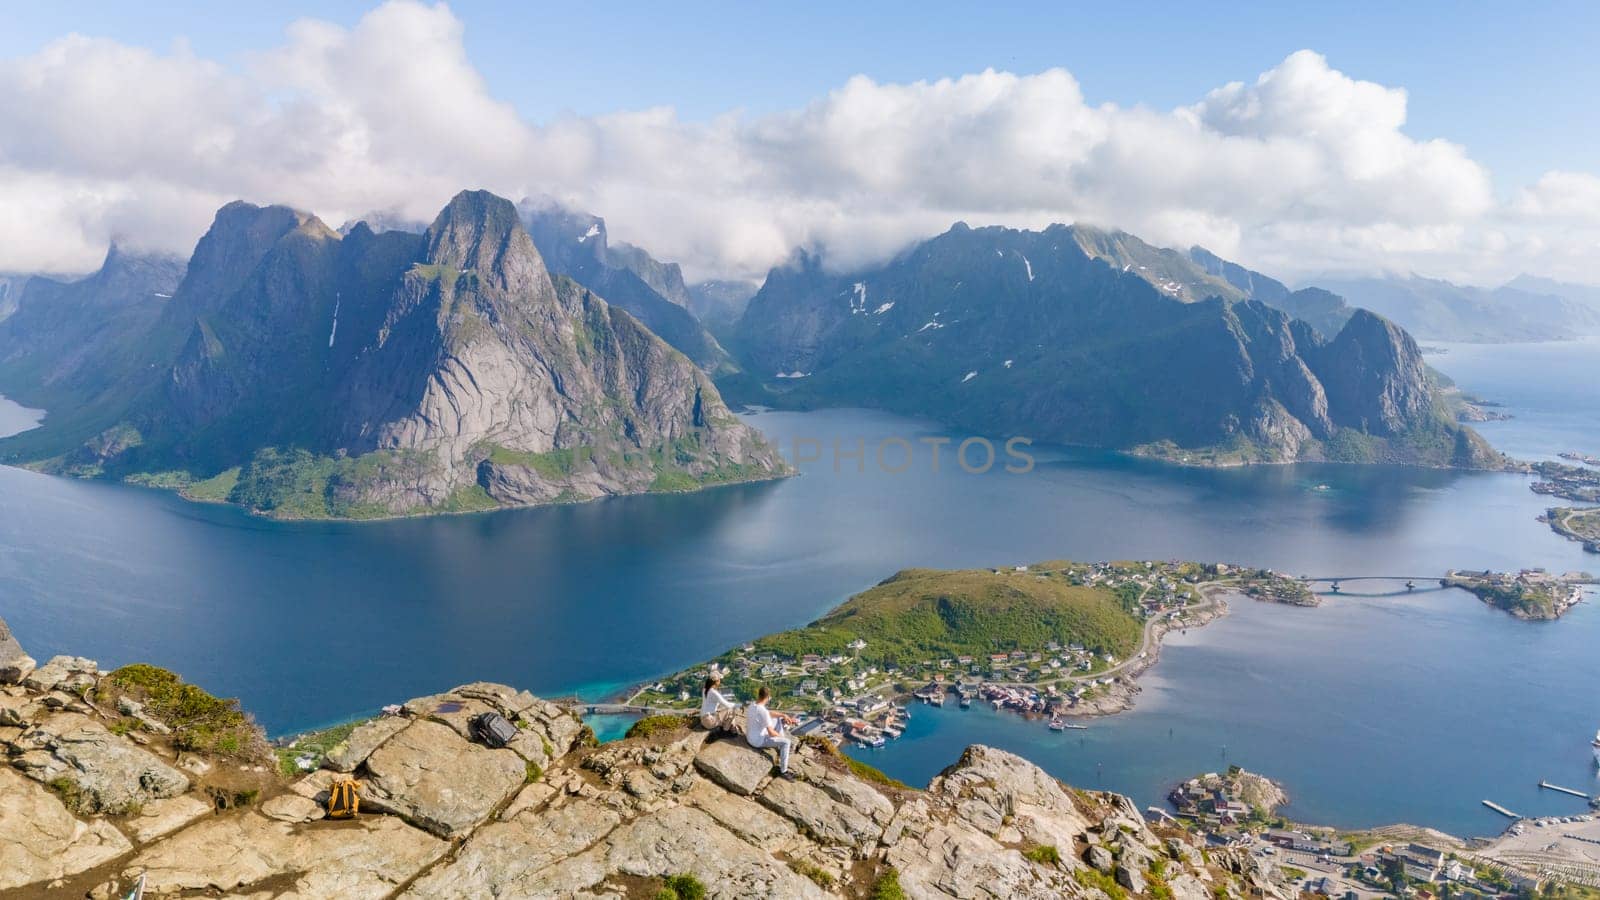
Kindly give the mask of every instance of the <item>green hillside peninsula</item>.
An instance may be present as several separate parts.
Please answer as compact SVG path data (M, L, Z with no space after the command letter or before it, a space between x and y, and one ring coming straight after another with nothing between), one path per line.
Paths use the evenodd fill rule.
M724 693L749 698L762 683L772 688L779 706L818 717L811 727L838 742L851 737L868 741L895 730L895 702L915 698L932 704L981 702L1057 718L1111 714L1131 707L1136 676L1155 662L1161 638L1168 630L1202 625L1227 611L1221 592L1252 590L1287 579L1274 573L1187 562L1131 562L1085 563L1054 561L1025 566L967 570L908 569L857 595L808 626L764 637L707 662L641 688L627 704L669 709L698 707L701 681L711 666L724 673ZM1265 597L1298 595L1288 588L1260 590Z
M354 226L343 236L304 212L235 202L222 208L173 289L149 266L108 285L137 280L139 289L83 300L109 304L132 291L146 307L115 338L98 336L47 385L30 376L29 362L0 354L0 383L9 395L53 409L42 427L0 442L0 461L59 474L117 479L182 490L193 499L231 502L279 518L370 518L582 501L617 494L690 490L713 484L778 477L790 471L771 446L730 412L705 372L634 317L568 277L553 276L509 201L483 192L462 192L419 234Z

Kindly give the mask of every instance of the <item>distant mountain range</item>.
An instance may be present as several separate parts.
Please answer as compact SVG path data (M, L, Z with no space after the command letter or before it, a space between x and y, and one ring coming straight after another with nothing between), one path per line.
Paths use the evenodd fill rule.
M1056 225L1039 232L958 225L880 265L842 274L802 251L758 285L730 280L686 284L680 269L633 245L610 244L603 219L546 201L512 203L482 192L463 192L429 226L380 212L332 231L315 217L283 207L225 206L188 262L110 250L100 271L80 280L0 278L0 392L51 411L43 427L0 442L0 459L52 471L143 480L281 515L373 516L549 502L776 476L787 468L762 438L732 417L709 375L736 401L799 408L855 404L922 416L983 433L1112 448L1202 465L1315 459L1487 467L1503 460L1455 419L1405 322L1430 321L1422 334L1443 339L1543 339L1600 323L1600 290L1524 277L1493 292L1418 279L1329 281L1296 290L1202 249L1159 249L1125 232Z
M1526 275L1498 289L1471 287L1413 275L1408 277L1362 278L1319 278L1317 284L1344 296L1350 303L1380 313L1425 340L1468 342L1506 342L1558 340L1600 334L1600 289L1559 283Z
M1308 323L1324 335L1337 335L1355 312L1341 296L1321 288L1313 287L1291 290L1282 283L1270 277L1225 260L1199 246L1189 250L1189 259L1211 275L1222 278L1239 291L1239 299L1253 299L1283 311L1291 317Z
M550 502L770 477L787 470L772 448L728 411L707 375L635 320L571 278L552 276L510 201L483 192L463 192L420 234L352 225L342 237L314 217L291 209L232 203L220 210L178 281L169 263L131 263L114 250L99 273L83 282L47 289L68 300L33 303L35 279L15 313L0 324L0 388L24 402L40 402L53 410L42 427L0 443L0 457L57 472L120 477L182 487L199 497L230 500L260 511L292 516L375 516ZM101 334L91 350L73 354L72 340ZM40 361L62 360L46 372Z
M733 324L742 314L749 301L761 289L759 283L736 280L710 280L694 284L689 287L691 312L716 333L718 327Z
M625 243L610 245L604 219L547 202L524 201L518 208L529 233L553 273L569 277L627 311L709 373L730 372L736 368L726 352L690 311L691 295L677 263L661 263L644 250Z
M184 261L175 257L125 252L113 243L98 272L72 281L36 275L13 285L17 297L14 313L0 321L0 392L27 397L41 407L60 409L65 417L84 397L104 394L121 383L140 353L134 338L150 330L184 275Z
M1191 254L1155 248L1126 233L1059 225L1038 232L959 225L880 266L846 274L830 273L810 254L772 271L736 327L736 341L748 374L724 382L739 399L786 406L863 405L923 416L989 434L1022 435L1040 441L1115 447L1193 462L1231 463L1323 459L1471 466L1493 465L1499 459L1475 433L1456 423L1439 398L1415 341L1398 326L1322 293L1294 292L1198 250ZM1329 335L1269 304L1306 307L1332 330Z

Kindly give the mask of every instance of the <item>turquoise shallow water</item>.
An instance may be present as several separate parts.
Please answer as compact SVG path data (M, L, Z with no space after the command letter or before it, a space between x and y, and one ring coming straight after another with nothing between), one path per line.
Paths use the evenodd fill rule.
M580 506L377 523L276 523L130 486L62 480L0 467L0 611L33 654L84 653L110 665L149 659L222 693L237 695L275 734L324 723L469 680L499 679L551 696L576 693L597 699L759 635L808 622L847 596L907 566L979 566L1062 558L1185 558L1230 560L1314 574L1435 573L1455 566L1600 568L1600 561L1532 520L1545 506L1520 475L1309 465L1212 471L1178 469L1088 450L1034 448L1039 464L1031 473L974 475L919 454L905 473L890 474L873 465L871 450L887 439L953 436L927 424L860 410L758 414L750 419L792 453L796 441L825 450L797 479L676 496L625 498ZM1298 815L1351 825L1404 819L1470 833L1493 828L1477 803L1486 797L1533 812L1559 800L1525 795L1538 777L1583 782L1588 738L1600 723L1599 618L1591 605L1550 626L1517 622L1457 593L1438 592L1404 598L1342 599L1316 611L1253 606L1175 643L1152 673L1137 711L1095 727L1077 752L1043 729L1007 719L917 717L915 733L872 759L909 780L922 781L977 739L1024 751L1063 776L1156 798L1165 783L1232 758L1287 781ZM1529 371L1574 372L1594 362L1593 346L1510 348L1470 359L1455 348L1432 360L1471 390L1538 413L1496 425L1503 446L1600 450L1600 397L1552 374L1554 403L1522 381ZM866 464L831 460L834 443L869 448ZM21 428L33 419L0 403L0 417Z

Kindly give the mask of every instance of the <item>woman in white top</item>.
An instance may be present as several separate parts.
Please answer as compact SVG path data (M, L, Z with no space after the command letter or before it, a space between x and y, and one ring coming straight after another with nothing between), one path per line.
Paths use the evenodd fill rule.
M723 730L735 733L739 733L738 714L737 706L720 692L721 676L712 672L705 680L703 690L703 698L700 713L701 724L709 731Z

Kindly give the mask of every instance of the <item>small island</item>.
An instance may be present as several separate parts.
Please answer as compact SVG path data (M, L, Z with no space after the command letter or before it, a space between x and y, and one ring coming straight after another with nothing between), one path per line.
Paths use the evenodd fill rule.
M1553 575L1541 569L1525 569L1517 573L1450 571L1441 581L1446 587L1456 587L1469 591L1490 605L1526 620L1551 620L1559 618L1582 600L1584 584L1595 582L1593 576L1586 573L1575 572L1560 576Z
M1586 508L1557 507L1548 510L1543 518L1553 530L1572 540L1582 543L1585 550L1591 553L1600 553L1600 507Z
M1600 503L1600 469L1592 468L1592 464L1580 465L1570 465L1546 461L1532 464L1529 470L1540 476L1540 480L1531 485L1531 490L1542 495L1553 496L1580 503Z
M909 569L852 598L811 625L765 637L643 687L625 700L628 707L658 710L690 709L698 705L701 680L712 667L724 674L726 692L751 697L759 685L770 686L782 707L808 715L804 728L834 741L879 746L901 734L905 703L915 700L932 705L983 703L1045 720L1056 730L1079 727L1073 720L1128 710L1139 689L1134 679L1157 660L1161 638L1172 630L1200 626L1227 612L1224 591L1247 592L1262 599L1304 603L1305 584L1267 570L1190 562L1156 561L1083 563L1054 561L1031 565L969 570Z

